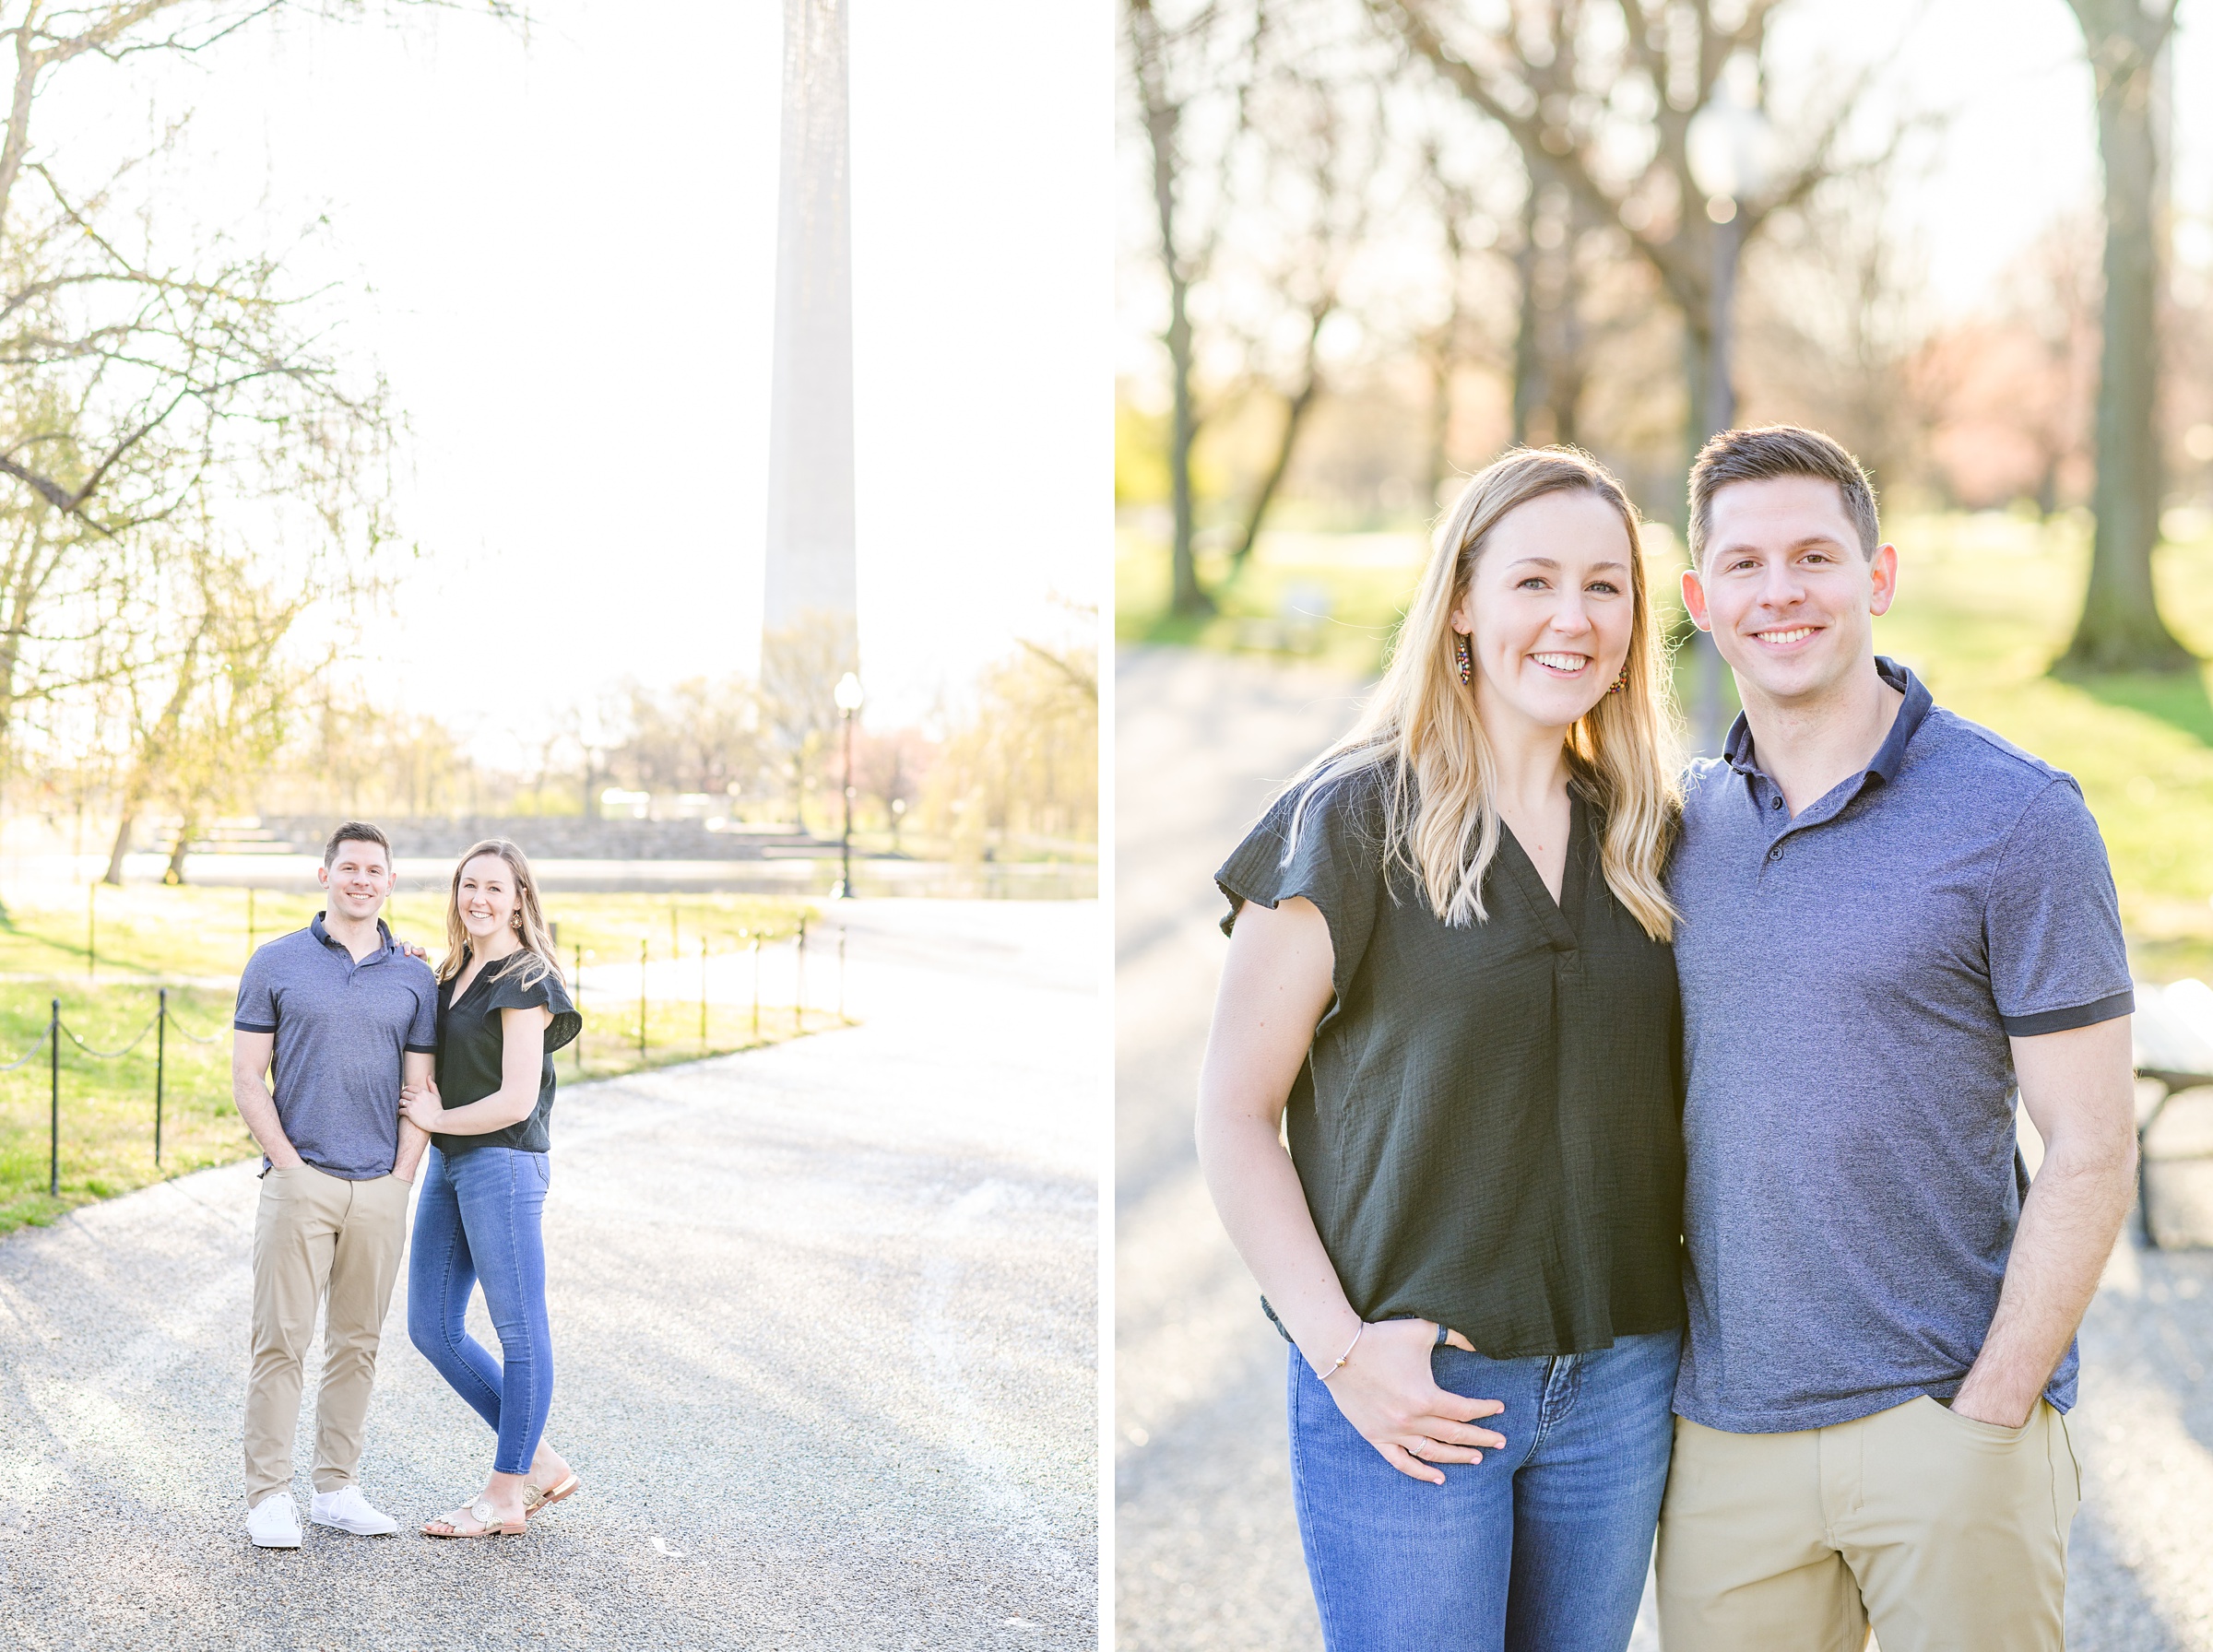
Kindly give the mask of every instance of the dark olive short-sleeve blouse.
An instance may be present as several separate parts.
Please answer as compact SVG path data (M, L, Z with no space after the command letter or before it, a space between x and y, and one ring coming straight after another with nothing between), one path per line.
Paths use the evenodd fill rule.
M532 1113L518 1124L479 1135L432 1134L432 1140L448 1157L487 1146L502 1146L523 1151L544 1152L550 1150L550 1116L556 1087L553 1054L580 1035L583 1021L561 975L526 950L502 962L489 962L456 997L454 989L457 975L440 984L435 1062L436 1079L444 1110L454 1110L498 1092L504 1080L504 1039L503 1009L545 1008L551 1018L544 1032L538 1100Z
M1287 855L1296 789L1278 802L1216 875L1234 920L1242 903L1304 896L1323 913L1334 945L1333 993L1288 1101L1288 1144L1319 1232L1354 1309L1367 1321L1414 1316L1447 1324L1492 1358L1578 1352L1681 1325L1680 1241L1684 1168L1680 1125L1680 1009L1671 946L1651 940L1608 889L1598 861L1601 818L1578 796L1559 903L1507 831L1485 878L1485 920L1455 927L1437 919L1413 874L1385 853L1380 769L1328 783L1308 801Z

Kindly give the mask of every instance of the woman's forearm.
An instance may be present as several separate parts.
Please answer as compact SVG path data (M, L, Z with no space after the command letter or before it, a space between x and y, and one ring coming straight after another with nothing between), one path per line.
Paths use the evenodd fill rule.
M1242 911L1232 937L1200 1080L1196 1131L1202 1173L1225 1230L1288 1333L1318 1371L1330 1368L1359 1329L1359 1317L1349 1304L1313 1221L1298 1175L1279 1137L1280 1119L1331 992L1332 943L1321 914L1309 901L1293 896L1272 909L1249 905Z
M1327 1370L1359 1331L1360 1318L1348 1301L1317 1231L1296 1169L1274 1131L1263 1118L1201 1107L1198 1143L1201 1168L1225 1229L1286 1330L1316 1370Z
M504 1088L489 1096L460 1107L446 1110L441 1115L436 1127L440 1133L454 1135L486 1134L507 1128L530 1116L538 1100L535 1089L524 1096L514 1096Z

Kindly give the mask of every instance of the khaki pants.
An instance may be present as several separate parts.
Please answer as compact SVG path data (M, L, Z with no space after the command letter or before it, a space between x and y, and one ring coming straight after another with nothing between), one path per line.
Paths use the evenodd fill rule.
M1675 1454L1660 1528L1656 1565L1662 1640L1670 1652L1861 1652L1872 1625L1883 1652L2061 1652L2068 1529L2080 1494L2079 1465L2064 1419L2043 1401L2018 1432L1963 1418L1924 1397L1852 1422L1785 1434L1735 1435L1677 1418Z
M248 1505L291 1484L303 1359L319 1302L327 1291L325 1366L316 1402L315 1490L327 1493L355 1483L382 1328L404 1246L409 1185L394 1175L352 1182L304 1165L269 1170L261 1183L254 1241L252 1356L245 1407L244 1459Z

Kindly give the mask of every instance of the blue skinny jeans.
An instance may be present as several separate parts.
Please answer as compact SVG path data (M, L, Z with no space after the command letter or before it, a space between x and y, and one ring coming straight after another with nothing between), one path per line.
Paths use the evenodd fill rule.
M525 1474L532 1462L550 1409L553 1376L540 1216L550 1180L549 1155L487 1144L449 1159L434 1144L426 1151L410 1254L408 1331L414 1345L498 1434L494 1471ZM466 1315L472 1292L479 1280L503 1355L498 1361L466 1330Z
M1509 1442L1476 1465L1443 1464L1444 1486L1419 1481L1394 1469L1353 1427L1296 1347L1289 1351L1288 1393L1292 1472L1297 1516L1326 1643L1331 1652L1623 1652L1632 1633L1652 1548L1673 1444L1672 1395L1680 1349L1677 1331L1623 1338L1603 1351L1499 1361L1441 1346L1432 1355L1438 1386L1464 1396L1502 1400L1504 1413L1480 1421Z

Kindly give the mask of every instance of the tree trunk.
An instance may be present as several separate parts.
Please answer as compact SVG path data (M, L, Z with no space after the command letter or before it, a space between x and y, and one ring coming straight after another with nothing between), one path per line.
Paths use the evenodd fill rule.
M1541 301L1537 271L1538 253L1534 243L1536 190L1533 181L1522 213L1521 244L1513 257L1519 286L1519 314L1513 350L1511 398L1512 442L1516 447L1531 444L1533 414L1548 400L1544 384L1541 324Z
M1159 257L1169 289L1170 317L1163 340L1169 356L1173 406L1169 460L1172 502L1172 613L1187 617L1211 615L1216 607L1198 580L1194 552L1194 505L1189 460L1198 425L1192 400L1193 345L1188 310L1189 271L1178 243L1176 216L1181 106L1167 92L1160 26L1146 0L1134 0L1127 11L1129 36L1143 108L1144 126L1151 152L1154 204L1157 220Z
M140 745L125 790L121 811L122 818L102 881L121 887L123 863L136 819L152 795L155 785L168 765L193 689L197 685L197 661L211 622L211 616L204 613L182 656L172 691L156 725ZM181 882L182 850L172 859L165 882Z
M2150 562L2159 537L2160 479L2155 420L2158 385L2158 204L2160 171L2153 109L2154 70L2172 18L2146 17L2135 0L2073 0L2096 76L2105 213L2103 335L2095 419L2094 536L2090 573L2079 623L2059 667L2073 673L2166 672L2194 668L2195 661L2168 630L2158 611Z
M1447 333L1448 342L1439 347L1432 364L1434 379L1423 509L1426 518L1442 510L1441 492L1450 464L1449 450L1453 409L1453 389L1457 359L1451 340L1458 338L1460 318L1456 309Z
M118 887L122 884L123 863L135 828L136 816L134 808L127 801L112 845L108 864L101 881Z
M1169 461L1172 503L1172 611L1178 616L1203 616L1213 613L1216 606L1198 580L1194 553L1195 508L1191 472L1191 455L1197 431L1192 392L1193 342L1188 310L1189 283L1174 237L1176 118L1173 110L1154 112L1146 123L1153 141L1155 205L1160 222L1161 257L1169 286L1170 319L1164 339L1170 360L1173 405Z
M1684 331L1684 379L1688 401L1686 425L1691 463L1710 436L1728 427L1734 416L1734 399L1724 363L1717 362L1713 312L1710 306L1706 316L1695 318L1686 314ZM1693 756L1719 756L1727 733L1723 716L1722 674L1727 669L1709 631L1696 629L1686 642L1691 686L1689 741ZM1687 486L1676 496L1675 519L1682 544L1688 549L1690 511Z
M1240 539L1232 555L1231 578L1241 572L1255 546L1266 514L1286 472L1301 426L1321 390L1317 350L1319 336L1331 311L1326 304L1310 316L1309 332L1306 346L1303 382L1286 404L1285 418L1274 456L1249 505Z
M189 844L196 834L196 819L189 812L181 820L177 834L162 880L165 886L181 886L184 884L183 867Z
M1172 500L1172 611L1180 616L1205 616L1215 612L1215 603L1201 584L1196 571L1194 545L1195 513L1190 459L1197 430L1191 389L1192 341L1186 303L1188 289L1180 275L1171 275L1171 322L1166 336L1173 386L1173 410L1169 462Z

